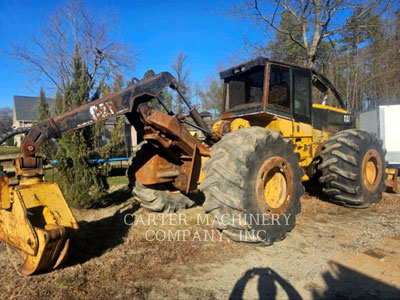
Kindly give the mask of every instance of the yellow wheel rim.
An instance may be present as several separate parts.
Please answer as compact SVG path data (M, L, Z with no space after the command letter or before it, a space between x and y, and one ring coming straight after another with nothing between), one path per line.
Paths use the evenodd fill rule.
M371 160L367 162L366 169L366 174L365 174L367 182L371 184L373 184L376 178L377 172L377 167L374 161Z
M374 149L369 149L365 154L363 158L362 165L362 180L364 185L368 190L373 191L378 187L381 181L382 176L382 161L380 156L378 152Z
M280 157L271 157L264 162L259 171L257 185L257 200L260 210L267 213L279 214L283 214L289 206L291 199L293 187L293 175L290 166Z
M270 171L269 178L267 178L264 189L264 194L265 200L268 206L275 209L280 207L284 202L286 198L287 192L287 185L286 180L284 175L278 168L274 168L274 169Z

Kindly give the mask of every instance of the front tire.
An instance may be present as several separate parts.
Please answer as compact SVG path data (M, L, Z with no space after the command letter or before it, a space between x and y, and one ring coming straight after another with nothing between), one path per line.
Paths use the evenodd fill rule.
M301 181L303 173L299 165L299 155L293 151L294 147L292 142L283 138L278 131L272 131L259 127L250 127L233 131L212 147L209 160L205 163L203 168L206 178L200 185L200 189L205 195L204 210L217 220L217 228L233 240L263 245L271 245L275 241L284 239L287 232L294 228L296 215L301 212L300 197L304 190Z
M319 167L323 175L319 179L324 185L323 192L330 197L332 201L349 207L360 208L365 208L380 201L385 187L384 182L386 175L385 170L386 166L385 157L385 153L382 147L382 141L374 134L366 131L355 129L351 129L342 131L334 135L326 144L321 154L322 162Z

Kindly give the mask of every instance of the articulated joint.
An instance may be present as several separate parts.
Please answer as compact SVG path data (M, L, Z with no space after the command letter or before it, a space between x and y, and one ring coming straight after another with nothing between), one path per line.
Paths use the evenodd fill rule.
M22 143L20 147L24 157L30 156L34 156L38 151L41 144L46 141L52 138L56 138L61 137L59 130L53 119L49 119L39 123L38 125L33 127L27 134Z
M43 159L40 157L32 157L18 157L13 160L13 165L14 163L16 177L20 179L20 184L32 184L44 181L43 180L44 175L43 166Z

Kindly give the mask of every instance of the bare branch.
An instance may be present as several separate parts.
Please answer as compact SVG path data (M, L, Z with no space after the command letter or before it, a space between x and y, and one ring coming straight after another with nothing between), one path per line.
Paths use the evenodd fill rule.
M87 65L90 83L106 75L112 77L127 70L132 69L135 63L137 54L131 50L129 46L118 41L115 33L116 19L110 11L106 12L91 8L82 0L70 0L59 6L56 12L47 17L38 34L31 34L29 48L23 45L13 45L7 54L14 59L21 61L24 67L24 72L35 73L43 80L51 83L63 92L70 81L73 68L73 54L76 48L80 50L83 62Z
M258 1L256 0L254 0L254 8L262 19L263 20L275 30L278 32L288 35L292 41L304 49L307 49L306 46L294 38L294 37L291 31L282 30L282 29L274 25L274 23L267 18L258 7ZM277 5L277 7L280 3L280 0Z
M373 11L381 4L386 1L386 8L391 0L376 0L378 1L369 0L363 3L357 2L355 3L351 0L275 0L274 7L271 7L271 1L247 0L247 5L238 6L230 12L241 18L245 18L253 20L256 24L265 23L269 29L277 34L286 36L295 45L302 48L307 59L307 65L311 67L317 58L317 54L323 40L334 36L343 31L346 27L344 20L339 24L332 24L332 22L338 15L339 11L346 10L352 14L358 9L362 7L357 18L361 18ZM281 15L282 16L287 12L293 20L294 24L284 26L276 23L280 20L275 16ZM247 42L253 47L260 48L260 45L256 45L255 42ZM266 13L271 11L271 16ZM280 22L283 22L281 17Z

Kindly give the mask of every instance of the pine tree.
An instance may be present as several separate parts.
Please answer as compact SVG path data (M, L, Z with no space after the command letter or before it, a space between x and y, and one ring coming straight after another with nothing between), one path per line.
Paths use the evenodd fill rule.
M39 103L38 108L38 119L37 117L38 122L45 120L51 117L49 106L46 100L46 96L42 86L41 88L38 100ZM47 158L53 158L55 150L50 146L48 142L46 142L41 146L40 150L40 154L46 157Z
M363 87L367 94L367 108L381 105L400 104L400 88L399 84L400 72L400 43L399 34L400 8L395 12L394 19L384 19L379 15L374 18L373 26L369 28L368 33L370 37L370 44L366 47L365 52L366 62L363 62L367 70Z
M56 107L55 110L56 115L61 115L63 113L65 109L65 105L62 93L61 93L60 89L57 89L57 90L55 98L55 103Z
M160 93L160 97L163 99L166 106L168 110L171 110L172 108L172 104L173 98L172 94L168 91L168 88L166 88ZM148 102L148 106L156 108L161 110L163 109L158 100L155 98ZM142 80L150 78L156 75L154 71L155 70L150 69L145 72L142 78Z
M116 92L122 89L124 84L124 79L122 75L120 74L118 74L114 79L114 81L111 87L111 92Z
M48 104L46 101L46 96L42 86L41 88L40 86L40 92L38 100L39 104L38 111L38 121L42 121L47 119L50 118L50 113Z
M361 45L369 42L371 36L368 30L374 17L370 12L362 14L362 18L359 17L362 11L362 7L356 9L346 21L346 30L342 33L339 41L342 46L341 53L346 62L344 69L346 76L346 97L349 102L349 109L353 112L357 112L363 109L363 103L366 98L366 93L362 86L366 75L364 68L365 66L363 62L364 58L364 51Z
M155 98L154 98L148 102L147 105L154 108L160 109L160 105L157 99ZM150 69L145 72L142 78L142 80L144 80L152 77L156 75L154 71L155 70Z
M105 193L108 187L104 171L90 161L95 157L94 148L94 138L90 127L86 127L66 134L60 140L57 154L56 175L56 181L60 186L69 204L74 207L90 207L95 205ZM74 68L73 77L64 94L64 99L65 107L72 106L78 107L88 102L91 87L87 72L87 68L80 58L79 50L77 49L74 56Z
M172 110L173 96L171 92L169 92L168 88L165 88L161 93L160 95L162 99L163 99L166 106L169 111L171 111Z
M275 41L269 41L268 48L270 49L272 57L280 60L301 65L305 64L306 60L305 54L303 49L291 39L288 35L283 33L277 32ZM296 21L293 15L284 9L281 15L280 25L279 27L283 30L292 32L295 39L300 40L302 33L300 26L296 26Z
M142 78L142 80L150 78L155 76L156 75L154 71L155 70L150 69L148 70L144 73L144 74Z

